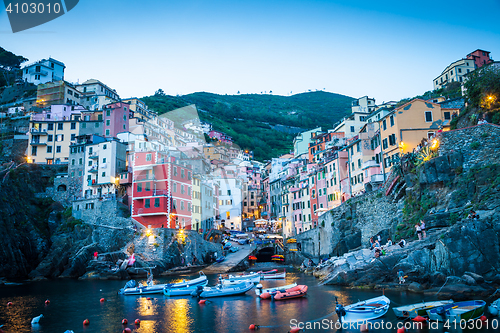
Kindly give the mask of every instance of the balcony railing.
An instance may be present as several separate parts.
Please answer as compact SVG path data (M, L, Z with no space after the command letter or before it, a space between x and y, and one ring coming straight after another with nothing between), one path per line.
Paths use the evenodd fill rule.
M98 171L97 167L92 167L88 169L88 172L93 173L98 173Z
M36 69L32 69L27 73L32 74L39 74L45 76L49 75L48 74L48 72L43 70L39 70L37 71Z
M33 140L34 141L30 141L30 145L35 145L33 146L40 145L47 145L47 143L46 142L42 142Z
M371 178L371 182L374 183L383 183L384 181L384 175L382 174L378 174L376 175L372 175Z
M33 134L43 135L47 135L47 130L40 130L33 128L29 131Z
M364 169L372 167L380 167L379 163L378 163L374 160L371 160L364 162L362 166L362 169Z

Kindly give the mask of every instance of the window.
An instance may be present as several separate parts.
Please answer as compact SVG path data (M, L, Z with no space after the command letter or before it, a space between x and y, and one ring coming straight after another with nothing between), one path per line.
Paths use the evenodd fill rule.
M146 208L150 208L150 199L145 199L145 203L144 207Z
M110 119L107 119L106 122L106 126L110 126Z
M356 127L352 126L351 125L350 130L352 133L355 132L355 128Z
M104 172L102 172L102 177L105 177L106 175L106 173Z
M72 133L74 134L71 134L71 139L72 141L76 139L76 134Z
M151 184L150 182L146 182L145 185L145 191L150 191L151 189Z
M53 130L54 124L50 123L48 125L48 130Z
M110 115L110 110L108 110L110 109L106 110L106 116L109 117Z
M106 150L107 148L107 144L104 144L103 146L103 150Z
M47 153L52 153L52 148L54 147L50 146L47 146Z
M109 136L110 135L110 131L111 130L107 129L105 131L106 134L104 135Z
M174 182L173 185L173 192L177 192L177 183Z
M177 174L177 167L174 166L173 168L173 172L174 176L177 176L178 172Z
M82 130L84 127L85 129L87 124L86 123L82 123L81 126Z
M433 120L432 116L432 112L430 111L425 111L425 121L428 122L432 122Z
M444 112L444 119L446 120L450 120L451 118L450 112Z
M458 68L458 73L462 73L462 69L460 68Z
M451 75L453 75L453 69L450 74Z
M64 135L60 134L61 135L56 135L56 140L57 142L61 142L64 141Z
M390 117L390 123L391 127L394 126L394 117L392 114Z
M61 153L61 146L56 146L56 153Z
M358 159L358 168L361 168L361 159Z
M154 208L155 207L160 207L160 198L155 198Z
M383 149L387 149L388 148L388 144L387 139L384 139L383 142Z
M386 130L387 128L386 120L384 119L382 123L383 130Z
M185 201L180 201L180 209L183 210L185 209L184 202Z
M389 145L395 145L396 143L396 138L395 134L391 134L389 137Z
M181 169L181 178L185 178L185 170L183 169Z
M65 124L61 123L58 123L57 129L59 130L63 130L63 125Z
M75 159L72 159L71 161L71 165L75 165Z
M98 128L99 126L99 122L95 122L94 126L95 124L95 128Z
M146 155L146 161L151 161L152 159L152 155L153 154L149 153L147 154Z
M79 165L82 165L83 163L83 158L79 158Z
M92 166L92 161L89 161L88 164L88 166Z
M183 184L181 184L181 194L185 194L185 188Z
M188 171L188 180L192 180L191 179L192 175L191 177L191 172ZM198 184L199 186L199 182L198 180Z
M142 192L142 183L137 183L137 192Z
M53 140L53 135L48 135L48 139L47 140L48 142L52 142Z

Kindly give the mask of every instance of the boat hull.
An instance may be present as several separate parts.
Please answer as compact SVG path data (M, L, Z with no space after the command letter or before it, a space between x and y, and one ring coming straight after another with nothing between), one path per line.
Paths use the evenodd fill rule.
M286 272L281 272L283 273L271 274L265 274L261 275L261 278L265 280L268 279L281 279L286 277Z
M121 289L118 293L125 295L143 295L158 294L162 294L164 289L175 289L182 288L195 287L201 285L205 286L208 282L207 278L204 274L199 277L195 279L187 281L183 281L178 283L162 284L155 285L149 286L140 286L138 287Z
M346 306L344 309L346 313L342 318L341 322L364 322L382 317L386 314L389 308L390 304L390 300L385 296L378 297Z
M180 288L173 288L169 289L165 288L163 291L164 295L167 296L171 297L178 296L190 296L194 290L195 291L197 288L197 286L190 286L192 287ZM200 284L200 286L205 286L209 283L208 282L207 280L204 284Z
M205 287L203 291L199 296L202 298L222 297L227 296L233 296L245 294L248 291L254 287L254 284L249 282L245 282L229 287L218 288L216 287Z
M445 301L424 302L402 306L393 309L394 312L397 318L410 318L412 319L418 316L427 317L427 310L430 310L436 307L445 305L453 303L453 300L449 300Z
M297 285L298 284L294 283L293 284L282 286L270 288L263 289L258 286L257 287L255 291L257 296L260 296L261 294L275 292L279 291L283 292L289 289L296 287Z
M222 279L222 284L226 284L225 280L226 281L231 282L229 283L240 281L240 282L249 281L253 283L259 283L261 278L261 277L259 274L255 273L256 274L251 274L238 276L228 275L230 276L226 279Z
M441 307L437 307L431 310L427 310L427 314L430 320L439 321L445 321L454 322L458 323L463 320L467 321L481 317L484 313L486 302L479 300L473 301L468 301L452 303Z
M304 297L307 293L308 287L305 285L299 285L295 287L290 289L289 289L284 292L279 292L273 293L271 294L274 300L277 301L285 300L289 299L298 298Z

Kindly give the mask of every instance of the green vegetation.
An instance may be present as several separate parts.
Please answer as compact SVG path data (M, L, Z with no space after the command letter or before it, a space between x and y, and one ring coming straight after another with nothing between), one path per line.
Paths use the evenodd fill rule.
M476 150L480 147L480 143L477 141L475 141L471 143L470 148L474 150Z
M461 89L461 84L458 82L451 82L444 87L433 91L428 91L421 95L416 96L411 98L406 98L401 100L397 103L396 108L407 103L414 99L419 99L428 100L439 97L444 97L447 99L451 99L458 98L462 96Z
M28 60L22 56L17 55L0 47L0 88L8 85L12 85L15 81L21 74L20 71L20 67L22 63Z
M200 120L212 124L214 130L221 131L232 137L235 143L243 149L253 150L256 160L267 160L288 152L292 149L293 139L297 132L323 126L330 129L334 123L350 113L352 98L347 96L319 91L288 96L279 96L267 94L220 95L202 92L181 96L173 96L165 95L163 91L159 90L154 95L142 98L149 108L163 114L194 103L197 107ZM187 121L196 115L184 115L183 121ZM273 127L280 124L279 132ZM177 125L181 125L181 120Z

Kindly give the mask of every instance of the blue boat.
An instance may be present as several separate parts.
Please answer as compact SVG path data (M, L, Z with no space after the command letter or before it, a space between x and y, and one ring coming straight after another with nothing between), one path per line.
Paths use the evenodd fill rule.
M382 296L374 298L365 301L361 301L357 303L345 306L345 307L336 301L336 312L339 319L337 320L341 323L348 322L365 322L379 318L386 314L389 308L390 304L390 300L385 296Z
M159 294L164 293L164 289L176 289L194 287L201 285L205 286L207 283L207 277L200 271L200 277L195 279L186 281L186 280L176 283L160 284L156 285L152 283L145 285L137 285L136 281L132 280L127 283L124 288L120 289L119 294L126 295L136 295Z
M476 300L470 301L457 302L434 308L426 311L430 320L445 321L454 322L458 323L463 320L467 321L477 319L483 315L486 304L486 302L481 300Z
M218 263L219 263L225 260L225 256L222 256L216 259L217 264Z

